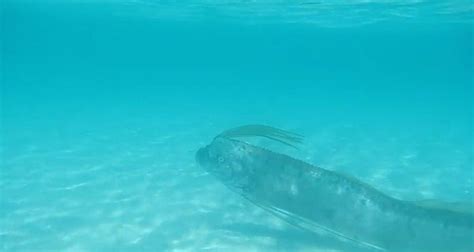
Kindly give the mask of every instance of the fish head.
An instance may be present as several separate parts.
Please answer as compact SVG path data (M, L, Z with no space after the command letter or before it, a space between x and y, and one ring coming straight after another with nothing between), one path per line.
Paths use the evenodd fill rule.
M249 178L253 174L252 165L252 155L249 155L252 150L250 146L243 142L223 137L216 137L211 144L198 150L196 154L196 160L199 165L208 172L219 179L222 182L228 186L235 188L248 188L249 184Z

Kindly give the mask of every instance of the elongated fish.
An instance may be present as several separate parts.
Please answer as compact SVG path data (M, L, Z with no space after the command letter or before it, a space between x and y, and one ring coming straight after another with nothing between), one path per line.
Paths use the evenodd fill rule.
M471 209L463 209L401 200L391 197L352 177L320 168L294 158L252 145L237 139L244 136L260 136L289 145L294 146L302 140L301 136L290 132L262 125L248 125L226 131L219 135L208 145L198 150L196 160L202 167L217 178L230 189L267 211L303 229L326 234L378 251L474 251L474 215Z

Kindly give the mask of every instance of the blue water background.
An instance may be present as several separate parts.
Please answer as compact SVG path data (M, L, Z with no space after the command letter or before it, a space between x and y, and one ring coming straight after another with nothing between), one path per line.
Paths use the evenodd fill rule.
M341 2L330 9L313 6L298 12L286 5L243 2L178 4L153 2L3 1L1 7L1 86L0 249L7 251L164 251L324 251L331 248L352 249L315 239L267 214L229 191L194 163L194 152L223 130L247 123L263 123L299 132L307 137L301 150L285 149L280 150L321 167L350 174L395 197L412 200L427 199L474 202L473 175L473 24L472 3L459 1L458 12L428 4L399 3L403 8L384 3L355 6Z

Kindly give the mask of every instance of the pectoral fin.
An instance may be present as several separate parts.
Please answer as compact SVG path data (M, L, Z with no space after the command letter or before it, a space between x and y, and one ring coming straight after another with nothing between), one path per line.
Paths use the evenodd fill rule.
M356 239L329 228L316 223L315 222L300 216L296 215L284 210L270 205L265 203L257 202L248 198L243 196L248 200L273 215L283 220L291 225L303 230L320 235L324 236L328 235L337 239L344 242L349 242L357 246L374 251L388 251L381 247L371 243L362 241Z

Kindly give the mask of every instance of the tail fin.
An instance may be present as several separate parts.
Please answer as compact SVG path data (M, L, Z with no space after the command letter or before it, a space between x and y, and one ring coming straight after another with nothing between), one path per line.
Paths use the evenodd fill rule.
M223 132L217 136L224 137L232 138L241 137L250 137L255 136L264 137L287 145L296 148L296 144L301 144L303 140L303 136L299 134L265 125L246 125L234 128L233 128Z

